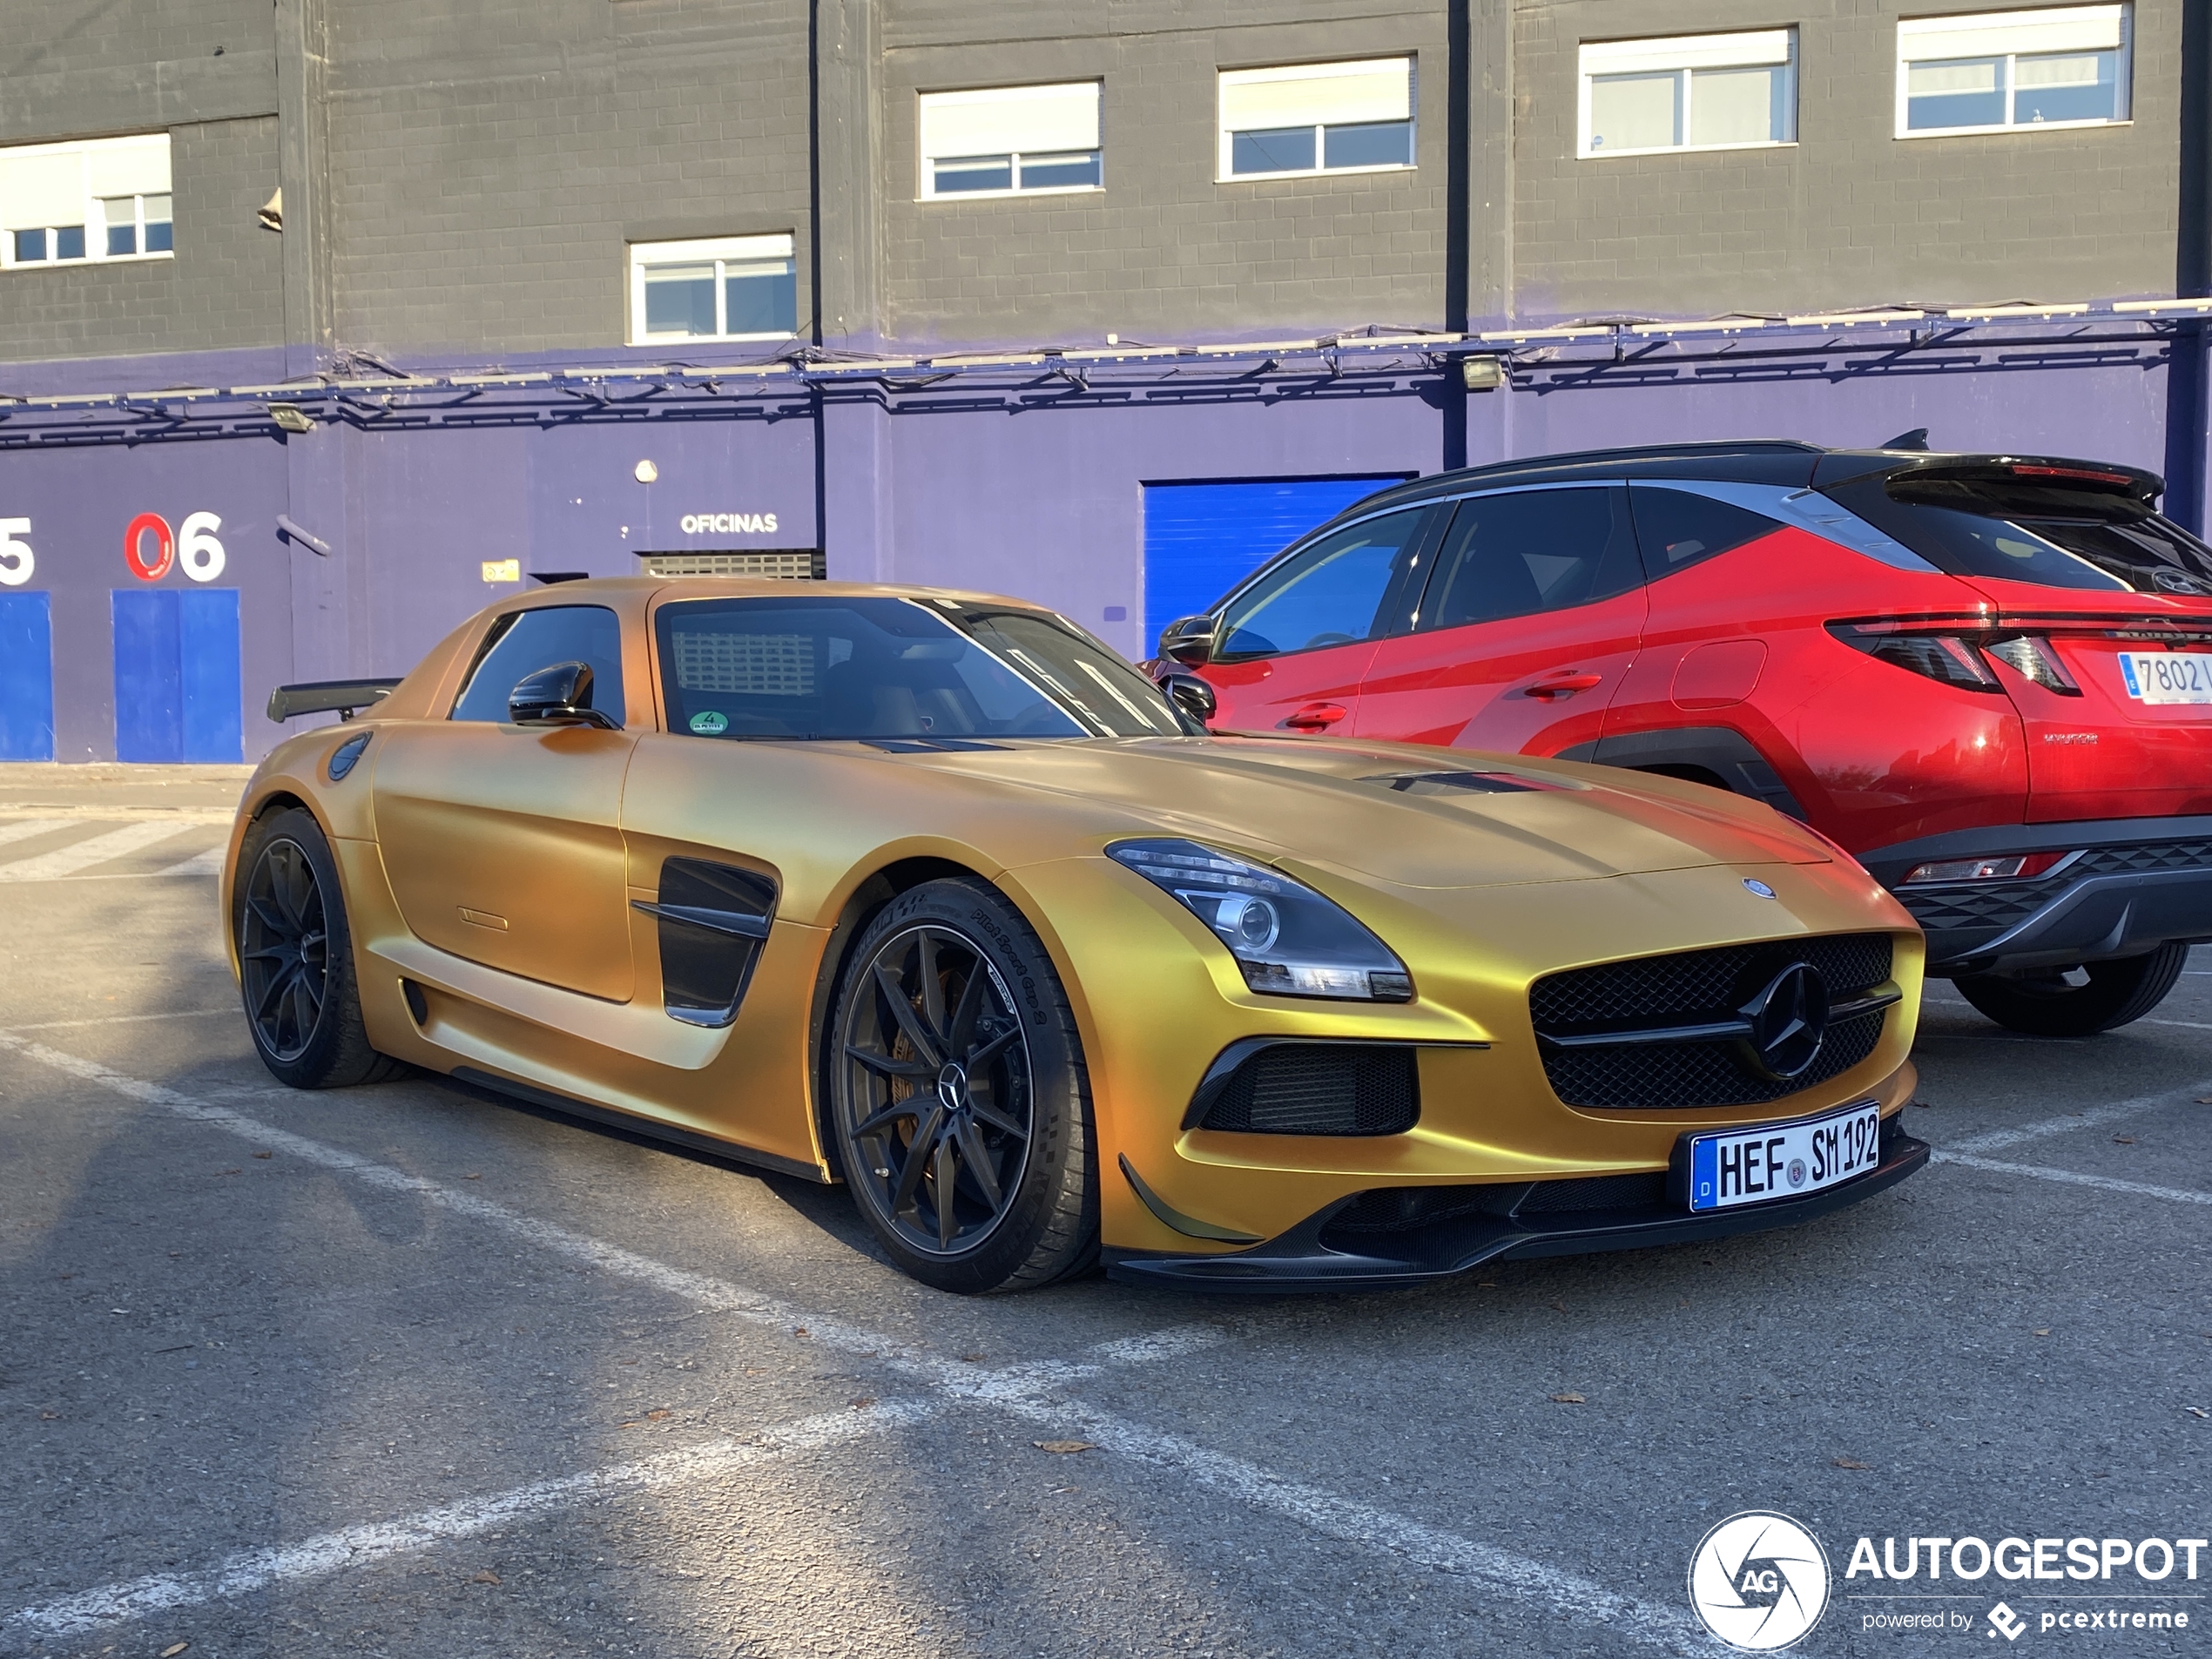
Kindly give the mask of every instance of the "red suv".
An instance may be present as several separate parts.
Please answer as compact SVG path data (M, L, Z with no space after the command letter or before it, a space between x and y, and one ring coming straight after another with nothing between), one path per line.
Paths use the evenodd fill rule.
M1194 671L1212 686L1217 728L1303 732L1589 760L1696 780L1764 800L1840 842L1894 892L1927 930L1931 968L2001 1024L2042 1035L2083 1035L2141 1018L2173 988L2191 941L2212 939L2212 550L2155 510L2161 480L2130 467L2062 459L1745 442L1589 452L1451 472L1370 496L1282 554L1203 615L1164 631L1155 671Z

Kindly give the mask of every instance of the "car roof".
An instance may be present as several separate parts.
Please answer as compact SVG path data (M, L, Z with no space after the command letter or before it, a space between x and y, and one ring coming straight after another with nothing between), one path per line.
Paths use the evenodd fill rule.
M1448 470L1386 489L1348 505L1331 523L1384 509L1482 489L1623 479L1688 479L1805 488L1827 485L1868 475L1909 470L2006 470L2022 463L2129 475L2134 494L2155 497L2164 487L2158 475L2128 465L2053 456L1929 451L1915 448L1831 448L1793 440L1744 440L1678 443L1577 451Z
M502 609L536 608L596 599L602 603L624 599L648 603L663 597L704 598L745 597L820 599L861 597L953 601L956 604L1050 613L1051 608L1038 602L970 590L901 583L872 583L765 577L638 575L624 577L567 579L510 597Z

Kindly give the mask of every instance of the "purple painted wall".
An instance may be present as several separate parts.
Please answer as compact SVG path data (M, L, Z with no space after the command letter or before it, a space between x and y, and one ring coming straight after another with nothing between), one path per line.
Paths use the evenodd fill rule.
M637 416L547 396L482 425L381 429L373 403L305 435L80 443L57 414L27 442L19 417L0 408L0 516L31 518L37 587L54 593L57 759L111 757L114 719L108 590L137 584L123 559L123 528L136 513L218 513L227 562L216 583L242 590L246 753L255 759L280 736L260 711L279 681L402 671L451 626L512 587L482 581L484 562L516 558L529 571L635 572L641 552L825 547L833 577L959 585L1037 599L1068 613L1131 656L1143 656L1142 489L1149 482L1436 469L1444 434L1440 374L1411 356L1387 368L1332 378L1161 366L1078 388L1027 368L898 390L871 381L822 388L824 524L816 530L816 421L806 387L672 408L642 398ZM1863 447L1924 425L1938 448L2056 452L2161 467L2165 459L2163 343L2143 334L2127 342L1989 342L1889 359L1873 345L1710 347L1625 361L1530 349L1516 361L1514 388L1467 395L1469 462L1654 441L1764 436ZM271 373L266 353L217 360L57 366L7 371L6 388L36 393L205 381L233 386ZM277 532L280 512L331 549L327 558ZM741 529L682 528L698 515L741 515Z

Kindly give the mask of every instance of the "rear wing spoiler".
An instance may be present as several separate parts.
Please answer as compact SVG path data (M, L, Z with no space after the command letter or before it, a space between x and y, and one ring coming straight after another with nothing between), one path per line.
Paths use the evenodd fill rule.
M355 711L381 700L401 683L399 678L364 678L280 685L272 691L266 711L270 721L281 723L298 715L336 711L343 721L351 719Z

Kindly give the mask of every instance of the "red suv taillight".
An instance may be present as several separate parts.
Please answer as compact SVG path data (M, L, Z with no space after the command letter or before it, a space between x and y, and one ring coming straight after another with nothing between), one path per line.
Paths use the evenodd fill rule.
M2003 687L1987 660L1993 658L2034 684L2061 695L2080 696L2081 691L2047 638L2037 635L1959 627L1955 618L1831 622L1828 631L1838 639L1874 658L1959 689L2000 694Z

